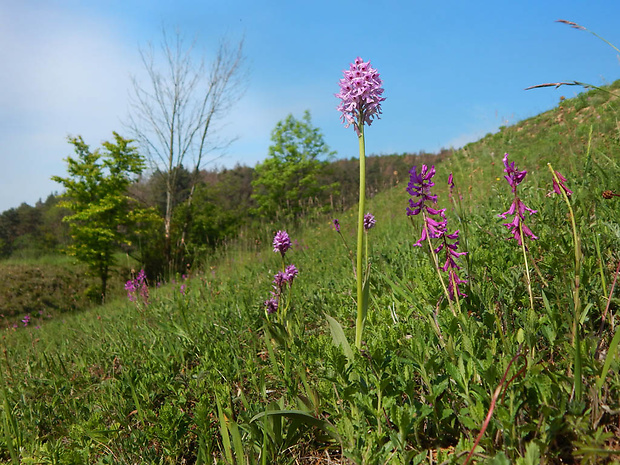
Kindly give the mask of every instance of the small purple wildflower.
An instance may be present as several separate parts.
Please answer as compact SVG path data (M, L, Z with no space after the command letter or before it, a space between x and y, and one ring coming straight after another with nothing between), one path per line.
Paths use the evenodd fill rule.
M271 297L262 303L266 308L267 315L279 312L285 315L290 303L284 296L288 285L289 289L299 272L295 265L290 264L281 271L277 272L274 276L272 283ZM275 235L273 242L273 248L274 252L280 252L282 256L282 260L284 265L284 255L291 247L291 241L289 235L284 231L280 230Z
M182 284L180 288L180 292L183 296L184 295L186 294L186 285L184 284Z
M513 238L517 241L518 245L522 245L521 231L532 240L538 239L524 222L526 210L531 215L538 211L531 209L525 205L517 195L517 187L523 180L527 174L526 170L520 171L516 168L514 162L508 164L508 153L506 153L503 160L505 168L504 170L507 174L505 177L512 190L514 197L513 201L509 209L505 212L498 215L500 217L505 219L509 216L514 215L513 221L504 224Z
M274 295L280 295L286 284L292 287L292 282L298 274L298 270L294 264L290 264L292 265L288 265L284 271L280 271L275 274L272 282L274 290Z
M126 282L125 287L126 292L127 290L127 295L130 302L134 302L136 299L135 295L136 287L134 280L130 280Z
M291 286L293 281L298 274L299 272L295 265L293 264L292 264L287 266L284 273L285 277L285 281L289 283L289 286Z
M277 298L273 297L273 298L269 299L264 302L266 309L267 314L272 314L276 312L277 312L278 306L278 302Z
M505 154L503 161L505 167L504 171L508 174L504 176L508 183L512 187L512 192L516 194L517 187L523 180L527 174L527 170L520 171L516 168L514 160L512 163L508 164L508 153Z
M435 168L433 165L430 169L425 165L423 165L418 173L416 165L409 171L410 175L410 179L406 190L414 198L409 200L409 206L407 209L407 216L414 216L419 214L423 209L432 215L438 215L444 216L445 209L441 210L437 210L427 205L427 202L437 203L437 196L431 193L431 188L436 184L431 180L435 173Z
M284 231L278 231L275 235L273 241L273 251L282 253L281 254L283 258L285 254L290 248L291 244L289 235Z
M30 314L28 314L21 320L22 322L24 327L28 326L29 323L31 318Z
M364 215L363 222L363 226L365 231L367 231L375 226L376 222L375 216L370 213L368 213Z
M274 284L274 288L277 288L278 290L282 290L286 282L288 281L285 272L280 271L274 275L274 278L272 282Z
M427 203L431 202L436 204L438 196L431 193L431 188L436 184L431 180L435 173L435 167L428 168L424 163L419 172L416 165L410 171L410 179L406 190L413 198L409 200L409 207L407 207L407 216L415 216L423 213L425 225L420 238L413 246L421 246L422 242L428 238L441 238L446 231L447 227L447 222L445 216L445 209L437 209L430 207ZM430 216L439 216L440 220L435 220Z
M149 293L147 280L146 275L144 270L142 269L137 275L135 279L130 280L126 282L125 287L126 292L127 290L127 295L130 302L136 302L139 294L143 303L148 305L148 301Z
M449 273L448 294L449 292L450 299L454 300L455 290L458 295L462 297L467 297L467 294L463 293L459 288L459 284L464 284L468 282L467 280L464 280L459 277L457 270L451 269Z
M454 184L453 175L451 172L448 178L449 194L448 194L450 199L452 199L453 195Z
M445 217L441 217L441 221L438 221L429 216L425 216L425 223L426 227L422 229L422 233L420 239L413 245L421 247L423 241L429 237L435 239L441 238L445 234L447 230L447 221ZM435 253L438 253L440 249L435 251Z
M342 114L341 119L347 128L352 124L358 136L361 134L359 126L364 124L371 125L373 118L378 118L381 113L381 103L386 99L381 96L385 90L382 87L382 81L376 69L372 68L370 62L364 62L361 57L357 57L348 70L343 71L344 76L339 82L340 92L334 96L341 99L341 103L337 108Z
M555 170L555 174L560 182L559 186L555 179L554 177L553 182L553 190L556 194L561 195L562 191L562 190L566 193L567 197L571 197L572 193L572 191L567 188L565 184L567 180L560 172L556 171Z
M338 219L334 218L332 222L334 228L337 233L340 233L340 224Z

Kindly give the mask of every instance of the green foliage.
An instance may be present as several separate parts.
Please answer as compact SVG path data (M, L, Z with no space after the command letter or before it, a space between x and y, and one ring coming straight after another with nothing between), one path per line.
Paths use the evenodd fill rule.
M149 218L148 212L138 207L127 195L127 190L134 176L139 175L144 168L144 161L131 144L131 140L124 139L114 132L115 142L103 142L103 153L98 149L92 152L81 137L70 137L68 142L74 146L77 158L66 158L68 166L68 177L52 176L53 180L63 185L66 191L60 206L71 210L72 214L62 219L70 224L72 243L67 250L80 261L85 263L101 280L100 295L105 299L108 277L111 267L115 262L114 254L122 244L128 244L127 231Z
M7 210L0 215L0 258L14 257L27 258L35 258L39 256L57 251L59 247L67 244L67 227L60 222L63 214L63 209L57 206L58 200L51 194L44 203L40 201L33 207L24 203L18 207Z
M330 151L319 129L312 126L310 111L305 111L303 119L299 121L291 115L276 125L271 136L272 144L269 148L269 157L261 164L257 165L252 185L254 189L253 198L257 204L257 211L260 216L273 218L281 215L287 218L298 218L302 213L316 204L321 205L325 200L325 194L338 186L334 183L327 185L321 183L320 178L326 164L320 157L333 157L335 153Z

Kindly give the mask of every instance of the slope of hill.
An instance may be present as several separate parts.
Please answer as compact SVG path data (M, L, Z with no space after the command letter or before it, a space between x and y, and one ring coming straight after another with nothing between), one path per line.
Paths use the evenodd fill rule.
M361 351L347 349L355 331L354 279L347 247L354 247L355 210L339 214L342 237L333 230L331 218L307 219L303 228L290 231L294 246L284 259L267 245L229 244L224 256L208 265L206 271L160 288L144 288L133 302L120 302L34 328L7 331L3 340L5 355L1 365L3 433L0 445L3 460L27 463L461 463L471 450L476 460L492 463L564 463L618 461L620 394L617 269L620 258L620 197L603 198L602 191L618 194L620 174L620 109L615 95L595 90L562 102L560 107L472 143L436 166L435 185L439 208L446 208L448 231L460 230L459 263L465 297L448 305L428 246L414 247L421 232L420 218L405 216L409 197L402 184L375 196L368 205L378 222L368 233L371 268L370 304ZM516 191L522 202L537 212L524 220L538 238L519 248L499 217L516 200L504 178L504 152L527 174ZM263 302L269 298L274 276L284 262L300 270L278 314L267 316ZM553 191L548 162L567 179L571 208ZM455 189L448 189L448 173L454 173ZM327 325L326 314L341 324ZM578 245L575 254L573 218Z

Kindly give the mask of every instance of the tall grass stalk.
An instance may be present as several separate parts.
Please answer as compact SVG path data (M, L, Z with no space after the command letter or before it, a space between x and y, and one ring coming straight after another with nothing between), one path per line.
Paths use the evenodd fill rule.
M612 362L615 357L620 340L620 332L617 329L609 345L607 353L601 373L596 383L596 387L599 392L599 398L602 387ZM620 260L618 263L609 295L605 311L602 317L601 326L599 333L599 338L601 335L603 326L609 307L618 275L620 272ZM602 341L602 337L598 343L595 354L598 354ZM613 321L613 317L609 320Z
M576 401L580 401L582 391L581 368L582 362L581 358L580 335L580 319L581 315L580 286L580 277L582 257L580 239L578 234L573 210L568 197L564 189L560 188L560 191L569 211L573 235L575 263L574 273L573 296L574 315L572 341L575 353L574 368L574 388ZM557 185L561 187L561 183L551 164L546 163Z
M519 226L523 256L527 280L528 294L529 295L530 307L533 315L534 313L534 304L532 288L531 284L531 280L527 258L526 248L524 239L522 223L520 220Z

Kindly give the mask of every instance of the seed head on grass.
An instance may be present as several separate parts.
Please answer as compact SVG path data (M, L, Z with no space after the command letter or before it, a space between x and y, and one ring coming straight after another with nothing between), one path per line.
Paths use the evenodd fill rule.
M337 110L342 113L341 119L347 128L352 124L357 134L360 135L359 124L365 124L370 126L374 117L378 118L381 113L381 103L386 99L381 96L385 90L382 87L382 81L376 69L372 68L370 62L364 62L359 56L350 66L349 70L343 71L344 76L339 82L340 92L334 96L342 100Z

